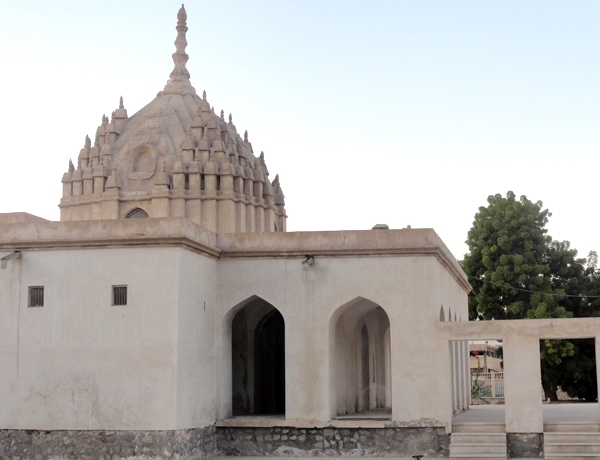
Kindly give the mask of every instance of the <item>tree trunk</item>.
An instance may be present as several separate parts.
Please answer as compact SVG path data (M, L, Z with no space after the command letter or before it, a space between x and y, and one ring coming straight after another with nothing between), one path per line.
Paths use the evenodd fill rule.
M545 400L556 401L558 401L557 391L552 389L550 384L546 382L542 378L542 385L544 392L545 396Z

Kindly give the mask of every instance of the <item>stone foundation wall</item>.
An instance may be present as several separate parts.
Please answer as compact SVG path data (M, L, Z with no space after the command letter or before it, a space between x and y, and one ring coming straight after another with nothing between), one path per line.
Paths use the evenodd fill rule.
M449 457L449 437L443 428L426 427L404 428L399 427L380 429L357 428L353 429L331 428L316 428L308 429L279 427L265 428L246 428L218 427L216 431L217 455L228 456L398 456L424 455L428 457Z
M543 447L543 433L508 433L507 436L508 459L517 458L538 458L542 457Z
M0 460L6 460L122 460L142 460L157 459L200 460L213 455L215 451L215 426L203 428L171 431L46 431L24 430L0 430Z

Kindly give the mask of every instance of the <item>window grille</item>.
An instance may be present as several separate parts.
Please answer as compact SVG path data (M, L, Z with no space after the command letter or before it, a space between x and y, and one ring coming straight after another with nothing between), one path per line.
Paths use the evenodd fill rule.
M29 302L28 307L44 307L44 286L30 286L29 289Z
M127 305L127 286L120 285L122 286L112 286L112 305L115 306L123 305Z

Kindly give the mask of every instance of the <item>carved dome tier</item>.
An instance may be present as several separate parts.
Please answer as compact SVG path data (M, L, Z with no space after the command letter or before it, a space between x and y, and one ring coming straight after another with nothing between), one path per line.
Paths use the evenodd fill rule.
M119 107L113 112L110 120L103 115L101 125L97 128L93 147L88 136L78 157L77 169L70 163L69 171L63 175L63 198L61 202L61 220L78 220L126 218L133 209L141 209L151 217L179 216L188 218L216 232L285 231L285 219L284 196L277 178L271 183L263 154L256 157L246 132L243 139L238 133L230 115L226 123L223 110L217 116L207 100L205 91L200 98L190 82L186 64L188 56L185 52L187 27L185 10L183 5L178 14L176 51L173 55L174 68L164 89L148 104L129 118L121 97Z

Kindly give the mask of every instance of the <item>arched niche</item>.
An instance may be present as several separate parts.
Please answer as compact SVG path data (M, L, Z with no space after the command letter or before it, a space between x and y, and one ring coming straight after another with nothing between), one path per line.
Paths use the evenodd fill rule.
M282 315L273 305L258 297L253 297L233 314L230 327L231 333L231 404L233 416L285 414L285 323Z
M157 153L153 146L143 143L133 148L130 153L130 157L132 162L132 171L126 176L130 179L135 180L143 180L151 178L155 172L157 161Z
M149 217L147 213L144 210L140 208L136 208L127 213L126 218L128 219L143 218L147 218Z
M353 417L368 413L371 418L375 414L384 418L391 418L391 350L390 323L387 313L377 304L365 298L357 297L339 308L331 318L330 333L330 397L333 417L354 414Z

